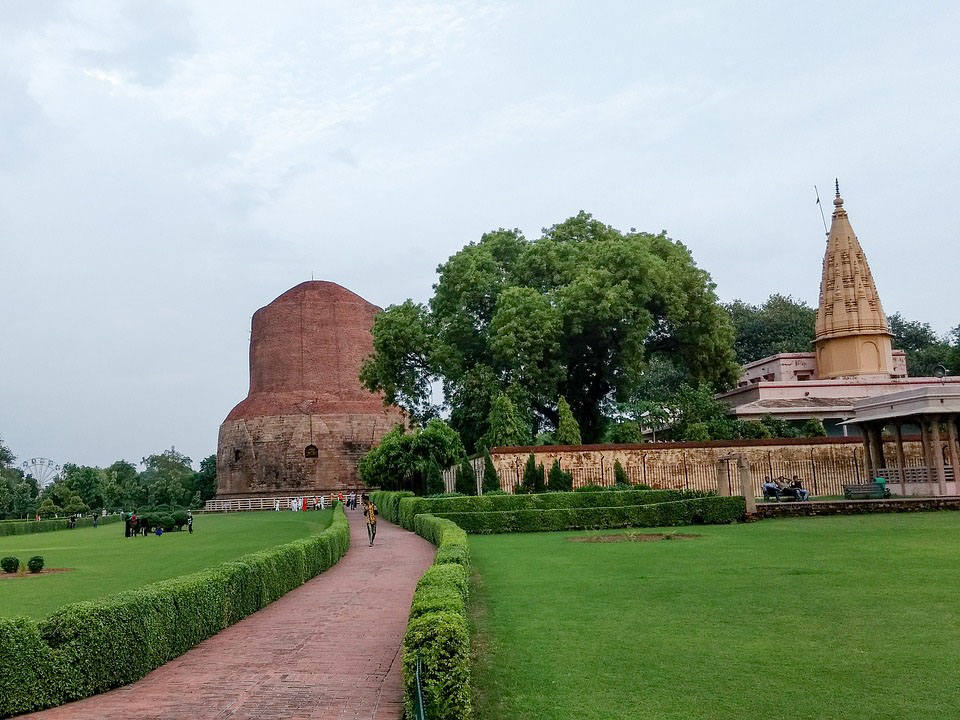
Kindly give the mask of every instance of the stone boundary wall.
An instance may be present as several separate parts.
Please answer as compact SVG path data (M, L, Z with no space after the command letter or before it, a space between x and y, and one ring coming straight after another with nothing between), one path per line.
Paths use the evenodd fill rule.
M744 454L750 466L757 496L762 495L761 485L765 477L798 476L813 495L843 495L843 485L867 482L870 478L864 478L862 437L827 437L813 438L694 442L672 442L614 445L511 447L493 448L491 456L505 491L512 492L521 479L524 465L531 452L547 472L555 460L559 460L562 468L572 473L575 488L590 484L609 486L614 484L614 463L619 460L633 483L645 483L655 489L717 490L717 462L720 457L734 453ZM907 437L904 444L907 467L920 467L924 464L919 437ZM889 467L896 463L895 442L890 438L883 443ZM730 489L735 493L739 491L735 462L727 462ZM480 456L472 461L478 475L478 483L482 483L483 460ZM444 476L451 491L453 474L450 468ZM890 488L898 492L898 484L891 480Z

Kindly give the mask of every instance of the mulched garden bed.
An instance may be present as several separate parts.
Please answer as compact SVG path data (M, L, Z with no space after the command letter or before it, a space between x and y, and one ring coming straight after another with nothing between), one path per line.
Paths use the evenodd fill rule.
M73 568L52 568L44 569L37 573L32 573L22 568L16 573L12 573L0 572L0 579L13 579L36 576L58 574L69 572L73 570Z
M678 533L623 533L619 534L581 536L566 538L571 542L599 543L618 542L648 542L668 540L681 540L694 539L702 536L698 534Z

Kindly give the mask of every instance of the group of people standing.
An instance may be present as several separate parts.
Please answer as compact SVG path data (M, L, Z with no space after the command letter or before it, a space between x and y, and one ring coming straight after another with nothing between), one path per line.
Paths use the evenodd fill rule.
M378 509L366 493L359 493L351 491L346 495L342 492L330 495L329 504L332 508L335 501L339 501L346 509L358 510L358 500L361 504L368 530L369 545L373 547L377 527ZM288 510L295 512L307 510L310 504L314 510L322 510L328 506L326 496L322 495L317 495L309 502L307 497L293 497L288 500ZM279 512L281 508L281 498L275 498L274 511Z
M291 497L287 502L287 509L294 512L301 511L307 511L310 507L314 510L322 510L333 506L335 501L339 501L347 509L358 509L358 499L364 497L352 490L346 495L342 492L330 494L329 499L324 495L317 495L312 498L306 497ZM280 498L275 498L273 511L280 512L282 505Z

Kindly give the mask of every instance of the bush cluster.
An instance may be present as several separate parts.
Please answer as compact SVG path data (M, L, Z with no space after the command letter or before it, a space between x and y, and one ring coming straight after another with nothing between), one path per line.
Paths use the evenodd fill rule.
M420 578L415 591L409 620L403 643L403 671L407 717L414 717L414 704L416 661L420 659L424 701L430 718L437 720L458 720L469 718L471 710L469 657L470 653L467 611L469 552L467 534L451 521L421 513L416 519L416 532L438 547L434 563Z
M5 522L0 523L0 536L20 535L69 529L69 518L59 518L39 521L29 520ZM120 522L120 515L110 515L98 518L99 525ZM88 515L77 519L76 528L87 527L92 527L92 518Z
M42 571L45 563L42 556L37 555L32 557L28 560L27 565L28 570L32 573L38 573Z
M40 623L24 618L0 620L0 713L3 717L79 699L133 681L233 623L258 610L336 563L349 547L349 527L342 508L335 511L331 526L315 535L226 562L198 572L149 585L102 599L68 605Z
M14 573L18 572L20 563L19 558L12 556L7 556L0 559L0 568L7 573Z

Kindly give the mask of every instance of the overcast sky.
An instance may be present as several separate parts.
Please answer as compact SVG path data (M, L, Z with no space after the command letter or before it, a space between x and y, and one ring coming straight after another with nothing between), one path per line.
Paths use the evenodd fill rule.
M251 313L297 283L312 278L335 281L380 305L429 298L437 264L488 229L518 226L529 236L584 209L619 229L668 230L713 275L721 299L760 302L776 291L816 304L824 238L813 190L817 184L829 210L833 178L839 175L851 221L867 253L886 311L929 322L941 333L960 323L956 300L960 219L960 5L954 2L531 2L216 2L5 0L0 14L0 437L20 457L103 465L175 447L197 461L215 452L218 424L247 391L247 354Z

